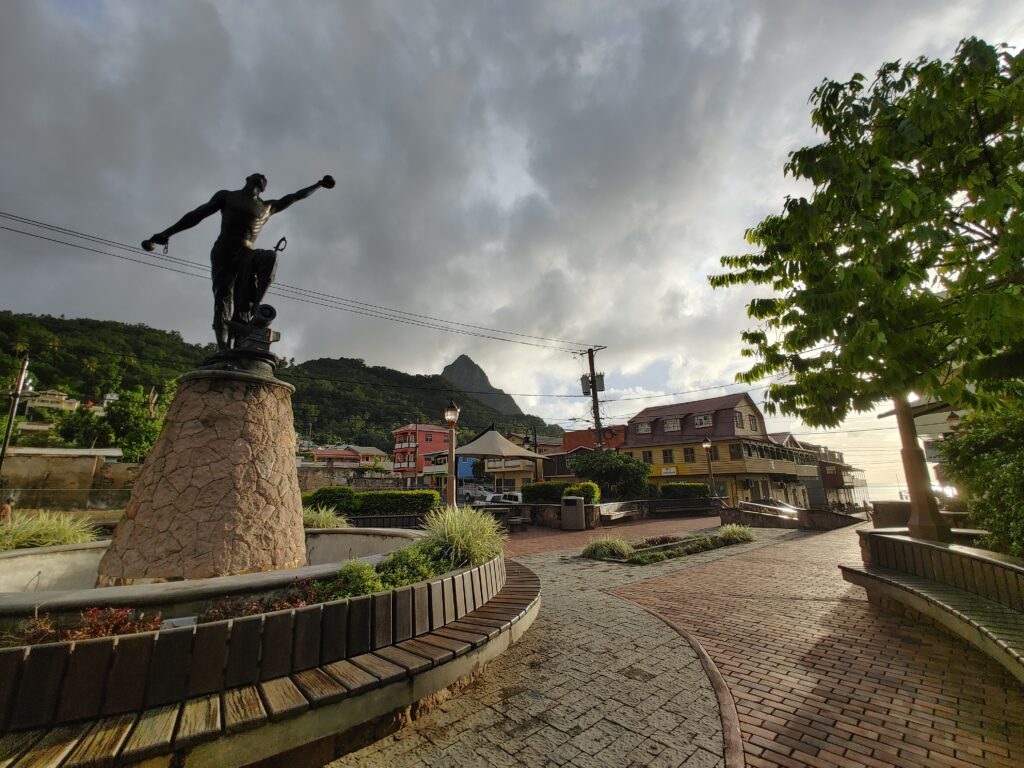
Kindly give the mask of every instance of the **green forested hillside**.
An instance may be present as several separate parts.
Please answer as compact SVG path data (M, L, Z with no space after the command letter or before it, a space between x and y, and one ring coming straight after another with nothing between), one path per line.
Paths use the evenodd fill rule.
M162 388L165 383L195 366L215 351L214 345L203 346L186 343L177 332L109 321L15 314L4 310L0 315L0 376L6 388L16 375L21 355L27 351L30 355L30 372L37 389L58 389L85 400L98 401L104 393L133 389L139 386L148 391L151 387Z
M532 416L505 416L474 399L439 376L415 376L379 366L367 366L361 359L320 359L280 367L277 375L297 387L293 400L297 433L321 443L348 443L376 446L387 451L393 447L392 430L410 422L441 424L443 411L450 398L460 406L460 442L494 422L499 428L523 430L536 427L539 434L560 434L561 427L545 425L542 419ZM37 389L59 389L81 399L98 401L104 393L142 388L160 390L173 378L193 368L216 350L213 345L202 346L186 343L177 332L107 321L59 318L0 312L0 383L5 390L14 379L22 353L30 353L30 370Z

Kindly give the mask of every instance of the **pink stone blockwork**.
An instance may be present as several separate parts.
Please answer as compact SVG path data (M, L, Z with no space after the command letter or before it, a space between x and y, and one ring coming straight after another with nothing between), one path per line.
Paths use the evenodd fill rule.
M182 380L161 434L142 469L123 518L99 567L98 586L211 577L303 566L306 559L301 502L294 458L295 444L290 386L236 377L228 374Z

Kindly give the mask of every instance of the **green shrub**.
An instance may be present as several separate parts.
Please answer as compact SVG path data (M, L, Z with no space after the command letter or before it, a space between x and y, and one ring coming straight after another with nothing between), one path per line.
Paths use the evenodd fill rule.
M675 499L706 498L710 496L709 488L707 483L689 483L679 482L677 483L668 483L661 487L661 497L667 499Z
M0 524L0 551L34 547L42 547L92 542L97 539L98 532L86 518L67 513L43 510L30 514L14 511L6 524Z
M303 508L303 524L305 528L317 529L338 528L346 528L350 527L349 521L343 516L337 515L335 508L324 506L314 506Z
M392 552L389 556L376 565L376 570L380 577L385 589L392 589L430 579L439 574L438 569L439 565L433 557L438 554L435 548L421 546L417 543Z
M428 535L422 545L435 561L448 564L450 569L479 565L502 554L508 535L495 518L485 510L462 507L430 510L422 524Z
M631 555L626 561L630 563L643 565L666 561L672 557L672 554L664 551L659 551L655 552L642 552Z
M595 482L586 481L574 485L570 485L565 488L563 492L563 496L577 496L584 497L584 504L595 504L599 502L601 498L601 492L599 487Z
M708 551L721 547L724 543L712 537L708 536L706 537L694 537L683 544L677 549L687 554L693 554L701 552Z
M309 491L300 493L300 497L303 508L313 506L312 498L315 491Z
M308 503L304 501L304 506L312 506L333 507L338 515L349 515L357 513L359 509L359 495L350 486L324 486L311 493Z
M441 497L437 491L429 490L414 490L412 491L369 491L358 494L358 515L424 515L441 506Z
M343 564L336 577L328 581L315 582L311 585L316 601L323 602L370 594L384 590L384 585L374 566L364 561L354 560Z
M593 559L621 558L629 558L633 553L633 547L621 538L608 536L591 540L582 551L582 556Z
M522 489L522 495L524 503L560 503L564 490L572 484L564 481L543 481L545 482L529 483L523 484Z
M645 495L646 499L657 499L661 497L661 489L657 484L649 482L646 485Z
M734 544L754 541L756 537L753 530L748 526L736 524L725 524L720 527L717 533L717 537L725 544Z

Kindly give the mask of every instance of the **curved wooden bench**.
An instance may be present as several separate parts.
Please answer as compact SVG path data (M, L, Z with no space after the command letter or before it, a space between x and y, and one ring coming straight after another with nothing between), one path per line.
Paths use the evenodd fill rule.
M0 716L8 733L0 739L0 767L127 765L155 757L179 765L242 765L315 742L413 702L454 682L503 651L529 626L539 607L539 580L524 567L498 559L440 580L361 598L193 627L122 637L111 650L108 638L65 644L6 650L0 657ZM338 622L338 605L344 605L349 621ZM365 626L368 630L354 637L350 628ZM20 651L24 656L20 665L10 663ZM124 687L103 683L116 678ZM175 674L185 660L186 674ZM59 696L69 688L78 695Z
M840 565L844 579L865 588L871 601L886 606L904 606L926 617L974 646L999 663L1019 680L1024 681L1024 561L976 548L910 538L902 529L859 530L864 565Z

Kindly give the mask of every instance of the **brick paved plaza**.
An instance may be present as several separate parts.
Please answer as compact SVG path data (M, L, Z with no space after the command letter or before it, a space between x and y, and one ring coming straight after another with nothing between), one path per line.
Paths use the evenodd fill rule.
M756 542L644 567L596 563L575 557L594 531L567 533L539 531L513 535L508 553L539 574L544 602L536 624L518 645L490 665L468 690L402 730L331 765L446 766L725 766L722 719L712 684L693 646L651 610L696 638L714 661L734 699L747 766L805 766L1020 765L1024 754L1024 690L974 649L945 635L873 610L861 590L842 581L836 564L859 561L855 531L849 529L823 534L760 530ZM705 519L629 523L613 529L626 538L692 530L718 521Z

